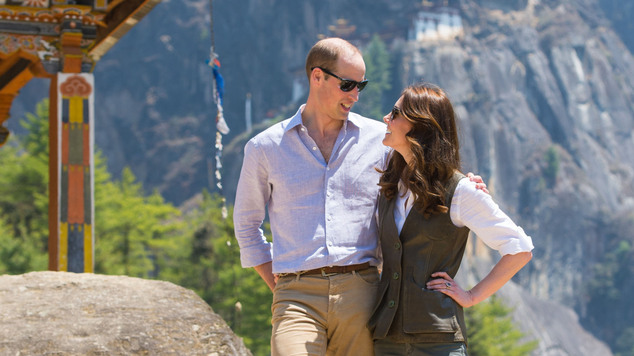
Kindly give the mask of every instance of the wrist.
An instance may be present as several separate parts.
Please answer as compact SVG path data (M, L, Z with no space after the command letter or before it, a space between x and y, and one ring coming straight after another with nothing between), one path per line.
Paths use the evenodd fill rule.
M474 294L473 289L466 291L468 298L468 305L465 307L471 307L477 304L475 295Z

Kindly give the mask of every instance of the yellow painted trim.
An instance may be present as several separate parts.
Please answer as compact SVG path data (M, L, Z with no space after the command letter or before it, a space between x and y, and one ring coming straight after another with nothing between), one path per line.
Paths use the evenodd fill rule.
M84 273L93 273L93 247L92 230L92 226L89 224L84 224Z
M60 224L59 245L58 252L59 250L58 261L58 271L68 271L68 222L61 222Z
M70 97L69 100L69 123L82 123L84 118L83 117L83 98L79 97Z

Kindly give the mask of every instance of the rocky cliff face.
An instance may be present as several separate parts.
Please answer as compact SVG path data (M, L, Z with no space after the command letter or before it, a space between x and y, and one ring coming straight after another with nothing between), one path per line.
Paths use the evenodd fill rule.
M405 55L403 61L404 75L409 82L422 79L437 83L449 92L460 114L465 168L476 171L487 178L497 200L536 237L538 262L532 264L532 276L541 276L550 271L547 281L526 280L525 284L537 295L563 301L573 299L579 302L579 293L591 262L599 251L591 247L600 244L602 220L607 212L610 217L631 212L634 206L633 194L634 164L632 131L634 124L631 77L634 63L631 55L615 33L595 22L588 21L574 5L551 2L553 6L530 4L526 10L504 12L482 8L466 0L461 7L466 25L464 37L452 41L407 43L403 48Z
M599 326L593 313L604 312L609 308L595 306L609 303L631 317L625 296L632 291L633 284L625 279L618 281L620 291L598 303L595 279L605 277L599 272L617 240L630 246L633 237L626 227L631 226L634 209L634 163L633 150L634 102L632 77L634 66L631 54L614 31L609 28L596 3L588 2L529 1L524 9L503 11L479 6L476 1L464 1L460 4L466 31L462 38L442 43L416 43L405 46L405 75L410 81L422 78L438 83L450 93L460 112L465 166L487 177L495 198L535 239L535 258L519 276L518 282L535 296L560 302L576 309L585 325L603 338L614 342L621 328L633 327L631 322L614 325L615 320ZM627 272L632 266L631 251L623 254L621 265ZM616 318L617 313L606 311Z

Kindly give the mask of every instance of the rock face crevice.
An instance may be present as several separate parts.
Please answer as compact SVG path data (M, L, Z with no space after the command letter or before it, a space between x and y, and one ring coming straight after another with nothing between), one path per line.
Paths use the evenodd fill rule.
M7 274L0 277L0 355L7 355L251 355L241 339L234 334L221 317L214 313L212 309L192 291L168 282L127 277L59 272L33 272L22 275L11 276Z

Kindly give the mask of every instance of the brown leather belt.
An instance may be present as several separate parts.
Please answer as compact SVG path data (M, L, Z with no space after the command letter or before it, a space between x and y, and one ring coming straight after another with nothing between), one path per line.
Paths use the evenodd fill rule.
M369 261L365 263L360 264L341 266L331 266L318 268L299 272L298 274L305 275L309 275L320 274L323 276L327 276L342 273L351 273L349 272L364 270L370 267Z

